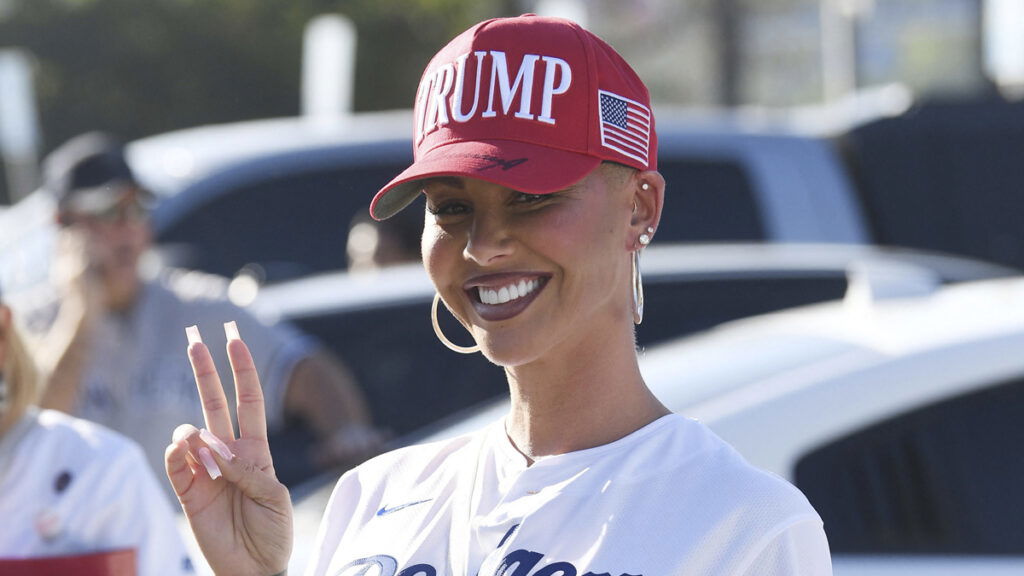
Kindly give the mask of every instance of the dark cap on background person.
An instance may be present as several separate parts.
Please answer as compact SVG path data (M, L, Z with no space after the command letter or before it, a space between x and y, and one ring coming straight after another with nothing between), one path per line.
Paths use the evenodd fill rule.
M377 193L371 204L371 215L378 220L388 218L412 202L419 194L421 180L439 176L457 176L481 179L530 194L549 194L577 182L605 160L644 170L656 170L657 141L648 90L634 70L607 43L570 20L529 15L494 19L477 24L454 39L433 57L421 78L414 109L414 163Z
M150 195L139 186L125 158L124 145L111 135L99 132L89 132L75 137L63 144L48 155L43 164L43 189L53 196L61 213L99 214L110 210L121 201L130 189L140 195L140 200L150 200Z

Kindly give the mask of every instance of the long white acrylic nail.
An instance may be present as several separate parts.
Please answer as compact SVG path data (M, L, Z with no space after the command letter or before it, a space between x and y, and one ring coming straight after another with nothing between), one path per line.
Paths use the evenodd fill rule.
M198 452L200 460L206 469L211 479L215 480L220 477L222 473L218 465L212 455L209 448L205 447L199 447Z
M200 438L222 458L227 461L231 461L235 456L226 444L206 428L200 430Z
M201 343L202 341L200 333L198 327L195 325L191 325L193 326L186 327L185 331L187 336L188 342L190 345L194 343Z
M239 340L241 339L236 322L235 321L231 321L224 324L225 334L228 341L233 340Z

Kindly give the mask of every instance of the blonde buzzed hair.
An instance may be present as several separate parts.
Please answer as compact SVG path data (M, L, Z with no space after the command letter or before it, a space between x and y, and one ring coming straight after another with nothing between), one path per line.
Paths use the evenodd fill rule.
M625 185L626 182L640 171L633 167L609 161L603 161L600 166L601 172L610 188L617 189Z

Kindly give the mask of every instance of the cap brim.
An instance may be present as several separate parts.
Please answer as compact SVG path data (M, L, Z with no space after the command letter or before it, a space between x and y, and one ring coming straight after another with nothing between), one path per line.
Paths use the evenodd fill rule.
M422 180L433 177L454 176L479 179L530 194L547 194L561 190L579 181L601 163L601 159L590 155L519 142L503 140L456 142L430 150L380 190L371 201L370 214L375 220L384 220L408 206L420 193Z

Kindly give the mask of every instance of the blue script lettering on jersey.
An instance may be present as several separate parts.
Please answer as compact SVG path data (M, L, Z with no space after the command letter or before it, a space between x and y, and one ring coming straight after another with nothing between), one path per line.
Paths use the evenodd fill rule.
M577 576L579 572L576 566L569 562L553 562L535 571L534 570L544 557L542 553L520 549L509 552L502 560L492 576ZM385 555L375 555L352 561L334 572L332 576L437 576L438 570L430 564L421 563L406 567L399 572L396 558ZM587 571L580 576L610 576L609 572L597 573ZM619 576L644 576L642 575L623 574Z
M399 574L399 576L436 576L437 572L435 568L428 564L416 564L403 569Z

